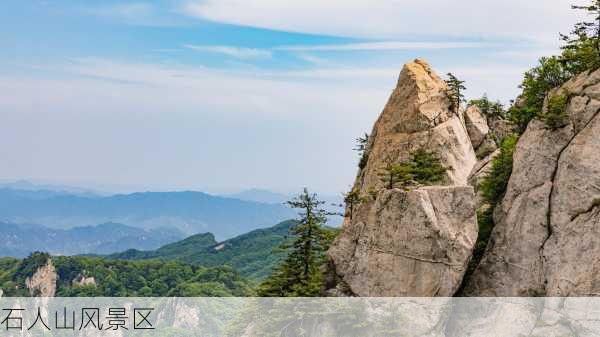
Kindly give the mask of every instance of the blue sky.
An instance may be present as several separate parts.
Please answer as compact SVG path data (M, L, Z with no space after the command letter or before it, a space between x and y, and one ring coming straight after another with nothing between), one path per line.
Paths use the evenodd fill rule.
M524 71L533 65L538 57L558 52L558 32L567 32L577 18L568 0L497 1L401 0L344 1L216 0L110 1L20 1L4 0L0 14L0 143L0 155L5 163L0 170L0 180L25 179L117 190L166 190L195 189L224 193L257 186L287 193L307 186L325 193L339 193L352 183L356 170L356 154L351 150L355 137L370 129L393 88L403 63L422 56L442 75L449 71L466 80L470 98L484 93L506 102L518 94L517 86Z

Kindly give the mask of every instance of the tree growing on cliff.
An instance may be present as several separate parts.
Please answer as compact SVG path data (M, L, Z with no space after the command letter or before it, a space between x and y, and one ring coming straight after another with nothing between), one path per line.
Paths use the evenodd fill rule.
M325 257L325 252L332 240L332 235L322 226L327 220L328 213L320 207L325 203L318 200L316 194L310 194L305 187L304 192L287 203L290 207L300 209L298 223L290 230L293 237L292 242L282 245L281 249L288 251L288 255L281 265L274 271L272 275L258 286L257 292L258 296L275 297L304 296L318 296L320 292L322 277L320 269Z
M361 196L360 189L355 187L352 190L344 194L344 202L346 206L347 210L346 214L349 218L351 221L353 218L354 210L356 206L357 206L365 200L365 198Z
M447 73L448 79L449 80L445 80L448 86L448 90L447 94L449 98L451 103L451 108L450 106L451 111L458 115L460 107L460 103L464 101L464 96L463 92L466 88L464 85L465 81L459 80L456 76L451 73Z
M386 188L392 189L397 185L403 188L415 187L422 185L432 185L440 182L444 180L446 176L446 172L447 168L443 166L439 157L432 152L423 149L419 149L410 153L410 158L407 162L397 163L389 159L395 157L391 156L386 158L385 165L379 175L381 180L386 184Z
M524 132L530 120L542 114L544 101L548 93L553 89L562 85L575 74L565 66L560 57L552 56L554 57L542 57L539 61L539 65L531 69L524 74L524 78L520 86L523 91L520 99L521 103L513 105L508 111L507 115L510 120L518 126L520 133Z
M501 118L505 118L505 111L504 107L500 101L496 101L494 102L488 99L487 94L485 94L479 99L470 100L468 104L470 106L474 105L478 107L488 120L493 119Z
M573 30L569 35L561 34L561 39L565 44L563 47L562 61L573 73L579 73L589 69L596 69L600 67L600 0L592 0L589 4L584 6L578 5L572 5L572 9L585 11L587 15L591 17L589 20L576 23Z
M405 164L396 162L397 155L393 154L388 154L384 159L384 165L381 169L378 175L380 179L384 184L386 189L393 189L398 184L404 187L412 180L412 176L409 171L409 167Z
M363 137L360 137L356 139L356 148L353 149L358 152L360 159L359 164L359 168L362 169L366 166L368 159L368 150L369 134L365 133Z

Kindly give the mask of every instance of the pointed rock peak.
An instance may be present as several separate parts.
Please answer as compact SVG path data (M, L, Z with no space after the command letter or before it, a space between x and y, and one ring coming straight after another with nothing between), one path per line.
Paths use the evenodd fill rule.
M400 85L405 82L414 82L418 86L429 83L444 87L446 86L445 81L440 78L432 69L430 65L423 59L415 59L414 61L409 63L405 64L400 74L398 85ZM427 87L423 87L422 89L427 89Z
M396 87L392 93L378 123L385 133L410 133L428 130L450 119L452 115L449 109L450 102L447 96L447 86L445 81L440 78L424 60L418 59L412 62L405 64L400 74Z

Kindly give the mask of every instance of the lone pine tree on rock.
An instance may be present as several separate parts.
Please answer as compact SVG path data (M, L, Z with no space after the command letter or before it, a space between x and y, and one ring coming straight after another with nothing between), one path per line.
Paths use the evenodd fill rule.
M447 75L449 79L446 82L448 86L448 96L451 102L451 108L450 106L451 111L458 115L460 107L460 103L464 101L464 96L463 92L466 88L464 85L465 81L459 80L456 76L449 72Z

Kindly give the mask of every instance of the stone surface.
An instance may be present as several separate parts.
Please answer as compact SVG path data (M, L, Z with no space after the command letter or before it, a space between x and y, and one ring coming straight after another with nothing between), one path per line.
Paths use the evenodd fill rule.
M73 285L82 286L97 286L96 281L94 277L86 277L82 275L79 275L78 277L74 279L72 283Z
M364 221L345 226L336 243L329 252L338 273L357 296L452 296L460 284L477 236L477 229L473 188L466 186L426 187L410 191L397 189L381 191Z
M449 168L445 185L466 185L468 176L477 161L465 127L460 118L449 110L450 103L447 97L447 84L433 72L428 64L422 60L417 60L405 65L400 74L397 86L392 93L383 111L374 126L369 139L368 161L365 167L359 171L355 184L363 193L368 189L380 189L383 185L378 175L388 156L397 161L404 161L408 159L411 151L424 148L437 154L445 166Z
M583 296L600 294L600 283L597 276L600 272L600 159L600 105L596 98L600 96L600 71L590 74L584 73L567 82L563 87L550 93L566 92L571 96L566 109L569 122L567 126L554 130L547 127L542 121L533 120L519 140L514 156L514 166L505 197L494 213L495 227L483 258L466 287L465 294L476 296L530 296L535 295L558 296Z
M482 143L490 130L488 126L486 118L483 115L480 109L474 105L470 105L466 110L464 114L464 118L467 131L469 136L472 143L473 148L477 149Z
M52 297L55 295L56 291L58 276L55 268L53 264L51 259L48 259L47 263L43 266L38 269L33 275L25 280L25 284L31 296L42 297Z
M339 283L343 283L342 292L360 296L452 296L460 284L477 236L474 193L472 187L467 186L468 176L477 162L472 145L461 117L450 111L446 83L438 77L424 61L416 60L404 66L396 88L375 124L369 140L366 165L359 171L354 186L368 200L354 207L352 220L345 218L342 228L342 232L328 252L335 275L328 279L339 279L338 283L329 285L328 295L340 293ZM386 161L402 162L408 160L411 152L422 148L436 154L447 169L447 177L435 187L425 187L410 191L395 189L386 191L379 175Z

